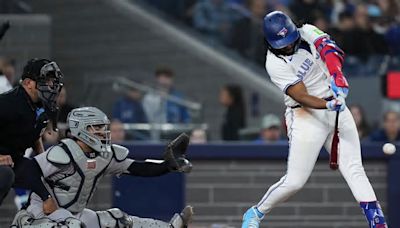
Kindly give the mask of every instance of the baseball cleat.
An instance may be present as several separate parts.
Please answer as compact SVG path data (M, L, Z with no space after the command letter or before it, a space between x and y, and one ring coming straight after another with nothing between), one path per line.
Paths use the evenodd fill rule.
M242 228L259 228L259 225L264 216L255 206L254 206L250 208L244 213L243 218Z
M181 217L183 221L184 225L184 227L187 227L189 223L193 222L192 221L194 212L193 211L193 207L189 205L184 208L180 214Z
M374 201L372 202L362 202L361 201L360 206L363 210L365 216L371 228L387 228L387 226L383 212L380 205L378 201Z
M176 213L173 217L170 222L171 227L174 228L187 228L188 224L191 223L194 212L193 211L193 207L191 206L186 206L181 212L180 214Z

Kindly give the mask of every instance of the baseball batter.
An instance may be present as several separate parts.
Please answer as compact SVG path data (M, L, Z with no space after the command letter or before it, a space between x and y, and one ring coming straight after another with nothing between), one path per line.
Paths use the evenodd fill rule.
M323 146L330 153L336 114L340 112L338 125L340 142L339 149L339 169L349 186L355 198L359 203L371 228L378 228L387 227L384 216L371 185L365 173L362 163L360 145L357 129L351 114L344 103L348 92L348 84L341 70L342 66L344 53L330 38L328 34L323 32L313 25L305 24L298 28L288 16L281 12L275 11L266 15L264 19L264 34L268 49L266 57L266 69L273 83L284 92L287 109L285 114L289 141L289 153L286 174L276 183L269 188L259 203L246 211L243 217L242 228L250 227L254 228L258 227L261 220L275 207L289 198L302 188L307 181Z
M165 160L157 162L148 161L142 162L127 158L129 152L127 148L110 143L111 139L109 127L110 122L106 115L98 109L93 107L85 107L72 110L69 114L67 120L73 139L63 139L60 144L50 148L45 152L34 158L42 171L45 183L50 190L52 196L57 202L59 209L47 216L43 212L42 206L43 202L41 198L34 193L30 197L29 205L26 210L22 210L16 215L12 227L38 228L43 227L63 227L76 228L80 227L101 228L113 228L120 227L129 228L133 227L166 228L181 228L186 227L191 218L193 212L190 206L186 207L181 214L176 214L169 223L157 220L130 216L116 208L105 211L93 211L86 208L99 180L105 175L117 175L126 174L138 176L157 176L165 174L171 171L191 172L191 163L184 158L189 141L188 135L182 134L168 145L165 154Z

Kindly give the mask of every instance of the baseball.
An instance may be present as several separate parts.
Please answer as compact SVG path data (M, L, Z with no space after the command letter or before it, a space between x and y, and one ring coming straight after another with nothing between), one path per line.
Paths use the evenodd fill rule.
M395 145L394 145L391 143L386 143L384 144L382 149L385 154L390 155L394 154L396 152L396 148Z

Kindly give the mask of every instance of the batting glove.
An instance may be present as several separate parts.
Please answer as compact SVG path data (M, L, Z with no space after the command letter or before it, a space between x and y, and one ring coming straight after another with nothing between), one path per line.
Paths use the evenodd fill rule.
M346 98L348 94L350 88L346 87L347 83L339 83L342 85L337 85L339 84L336 76L335 75L337 74L334 74L331 79L331 88L334 94L335 99L336 98L340 96L344 98Z
M345 99L342 97L340 96L332 100L327 102L326 105L327 109L330 111L336 111L343 112L346 106Z

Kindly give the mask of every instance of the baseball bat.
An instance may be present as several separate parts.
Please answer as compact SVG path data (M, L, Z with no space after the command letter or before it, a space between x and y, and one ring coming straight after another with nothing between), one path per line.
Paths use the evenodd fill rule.
M339 115L339 111L337 111L336 114L335 125L333 138L331 147L330 160L329 164L331 169L333 170L337 170L339 166L338 161L338 150L339 138L338 133L339 135L338 128L338 123Z

